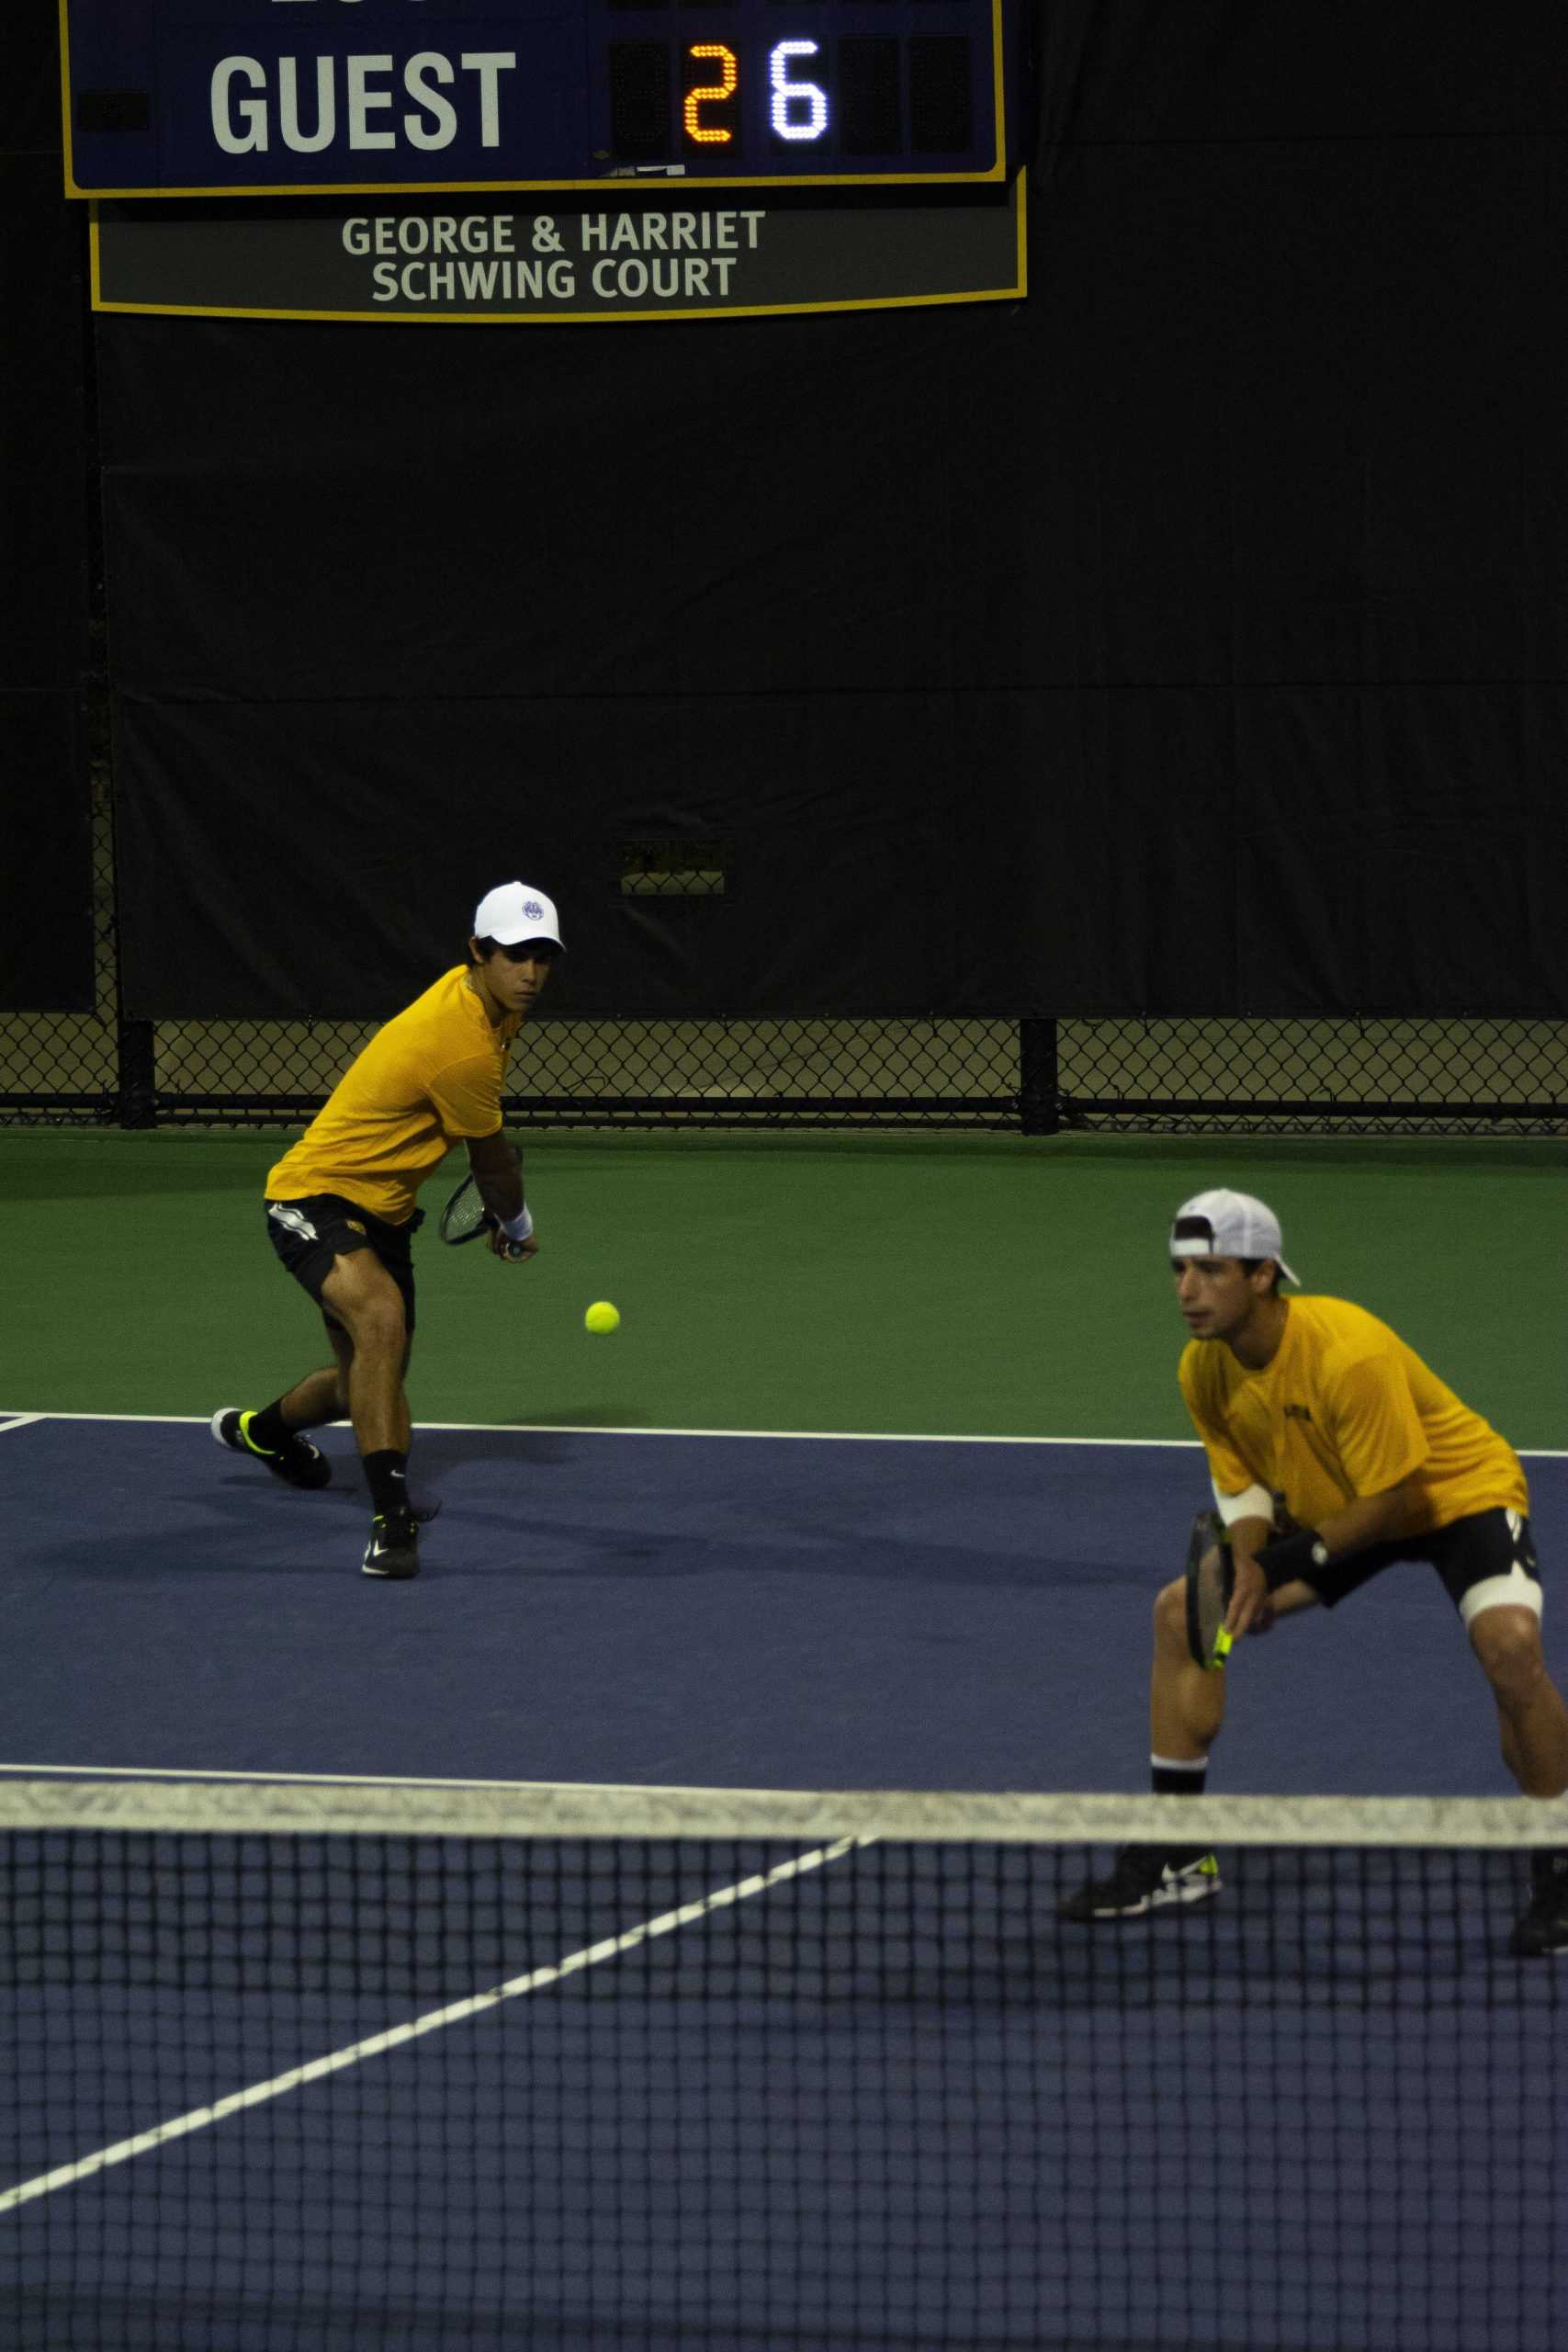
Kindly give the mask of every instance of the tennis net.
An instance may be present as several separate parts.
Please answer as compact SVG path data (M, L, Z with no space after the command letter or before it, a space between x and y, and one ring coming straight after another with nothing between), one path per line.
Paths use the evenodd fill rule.
M13 1780L0 1798L0 2344L212 2352L500 2352L500 2346L770 2347L1235 2347L1237 2352L1559 2352L1568 2337L1562 1973L1508 1954L1532 1846L1568 1842L1566 1808L1507 1801L1166 1799ZM1173 1814L1221 1855L1219 1897L1109 1928L1064 1922L1056 1906L1122 1841L1170 1838Z

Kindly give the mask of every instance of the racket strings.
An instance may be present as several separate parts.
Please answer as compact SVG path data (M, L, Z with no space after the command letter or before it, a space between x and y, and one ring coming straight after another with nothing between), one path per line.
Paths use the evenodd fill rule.
M470 1176L447 1204L442 1214L440 1231L443 1240L453 1241L469 1238L486 1227L491 1219L475 1181Z

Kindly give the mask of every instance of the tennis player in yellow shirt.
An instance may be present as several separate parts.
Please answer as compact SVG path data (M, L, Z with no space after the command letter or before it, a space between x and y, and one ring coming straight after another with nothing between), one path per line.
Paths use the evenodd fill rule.
M346 1417L352 1420L374 1511L362 1571L378 1578L408 1578L418 1572L418 1526L406 1487L411 1423L404 1385L415 1322L412 1236L422 1220L416 1194L456 1143L466 1143L476 1184L495 1224L488 1245L502 1264L515 1262L507 1243L530 1257L537 1247L522 1192L519 1156L502 1133L501 1094L509 1047L546 985L561 943L556 907L543 892L516 880L491 889L476 909L468 962L450 970L371 1038L301 1138L271 1170L265 1186L268 1234L278 1258L321 1308L334 1361L310 1373L261 1411L220 1408L209 1426L224 1447L258 1461L290 1486L319 1488L330 1482L330 1463L304 1432Z
M1312 1607L1334 1607L1397 1562L1429 1562L1455 1604L1496 1704L1504 1759L1524 1794L1551 1799L1568 1792L1568 1713L1546 1668L1540 1639L1541 1590L1530 1533L1527 1482L1514 1449L1447 1386L1392 1329L1358 1306L1333 1297L1281 1295L1280 1283L1297 1283L1283 1260L1280 1223L1261 1200L1223 1188L1198 1194L1177 1212L1169 1244L1178 1302L1191 1335L1178 1365L1182 1395L1203 1445L1235 1576L1224 1628L1234 1641ZM1156 1793L1201 1793L1209 1751L1224 1722L1227 1677L1195 1662L1189 1645L1185 1577L1167 1586L1156 1599L1150 1712L1153 1784ZM1219 1892L1216 1860L1197 1848L1123 1848L1109 1878L1079 1889L1062 1906L1069 1919L1120 1921ZM1568 1951L1568 1858L1544 1851L1534 1857L1532 1901L1515 1930L1513 1950L1522 1957Z

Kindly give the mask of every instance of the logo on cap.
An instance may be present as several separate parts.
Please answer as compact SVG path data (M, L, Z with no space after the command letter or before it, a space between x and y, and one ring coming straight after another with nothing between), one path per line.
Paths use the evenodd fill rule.
M523 911L529 920L542 920L544 910L536 900L529 899L525 904Z

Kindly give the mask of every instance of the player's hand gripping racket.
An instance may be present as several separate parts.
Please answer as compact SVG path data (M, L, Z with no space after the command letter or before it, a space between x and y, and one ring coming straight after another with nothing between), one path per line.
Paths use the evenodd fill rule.
M1190 1540L1185 1571L1187 1638L1191 1659L1207 1671L1223 1670L1232 1646L1232 1637L1224 1628L1235 1585L1235 1567L1224 1525L1217 1513L1210 1510L1196 1515Z
M442 1209L438 1228L441 1240L451 1246L461 1246L498 1230L498 1221L487 1208L472 1173L466 1178ZM505 1239L497 1253L514 1262L531 1254L524 1242Z

